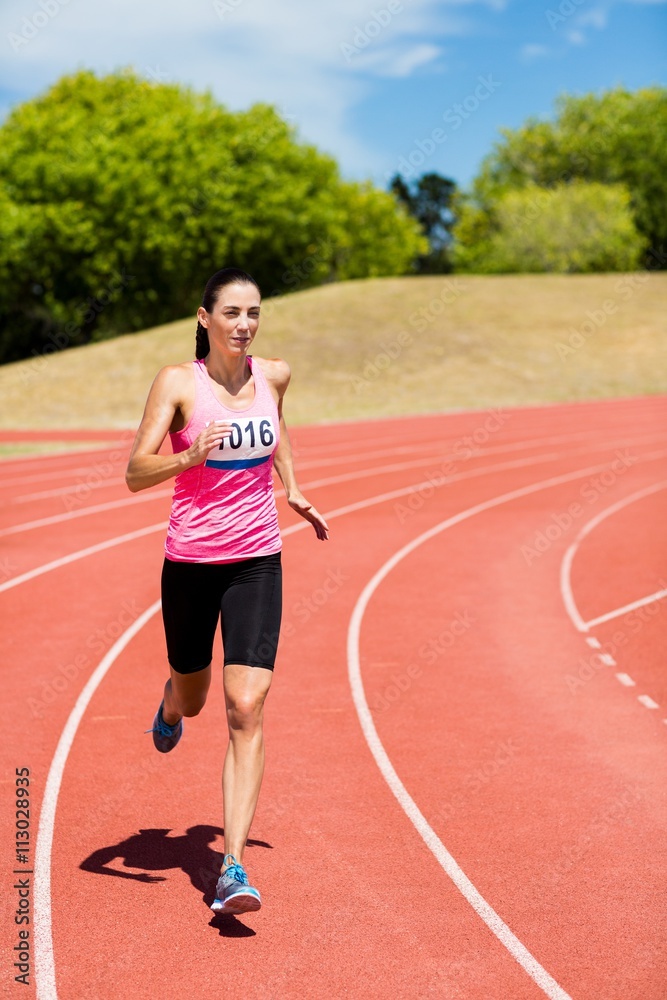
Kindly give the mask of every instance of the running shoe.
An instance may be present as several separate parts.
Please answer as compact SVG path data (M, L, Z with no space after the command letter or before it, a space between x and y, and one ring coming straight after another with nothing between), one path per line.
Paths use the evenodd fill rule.
M229 854L222 860L229 865L218 879L216 890L216 897L211 906L212 911L224 915L242 913L259 910L261 906L261 900L259 892L249 884L246 872L242 865L237 862L234 856Z
M154 745L159 752L163 753L167 753L175 747L181 738L183 730L183 723L182 719L174 726L170 726L164 721L162 713L163 709L164 701L162 701L156 714L152 729L145 731L147 733L152 731Z

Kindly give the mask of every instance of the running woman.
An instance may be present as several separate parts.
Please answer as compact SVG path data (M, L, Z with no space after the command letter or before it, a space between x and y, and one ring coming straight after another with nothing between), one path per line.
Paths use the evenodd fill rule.
M161 578L162 610L170 672L151 732L156 749L165 754L177 746L183 731L183 717L197 716L204 706L210 685L213 640L220 619L224 653L223 679L229 740L223 767L224 857L212 910L228 915L260 909L260 894L251 884L241 861L259 796L264 767L263 706L272 680L282 613L281 541L272 481L272 464L277 469L290 506L312 524L318 539L328 539L328 523L301 493L296 482L289 439L282 412L283 398L290 380L290 366L282 359L263 359L248 353L258 330L261 297L259 287L251 276L238 268L223 268L208 280L197 316L196 360L162 368L153 382L127 467L126 482L133 493L176 477ZM158 454L168 432L174 454Z

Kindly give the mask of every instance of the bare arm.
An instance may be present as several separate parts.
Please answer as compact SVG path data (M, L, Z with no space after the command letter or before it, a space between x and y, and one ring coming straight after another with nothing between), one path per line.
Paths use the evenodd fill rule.
M280 421L280 442L274 454L273 463L283 484L288 502L293 509L312 524L319 539L324 540L328 539L329 529L324 517L308 502L299 489L296 478L290 441L282 409L283 399L291 377L289 365L285 361L276 362L274 382L279 392L278 412Z
M165 455L158 454L174 418L182 403L185 373L175 365L160 369L150 389L143 416L134 441L125 475L127 486L134 493L170 479L186 469L203 462L210 450L231 433L231 421L215 421L204 429L188 449L177 454Z

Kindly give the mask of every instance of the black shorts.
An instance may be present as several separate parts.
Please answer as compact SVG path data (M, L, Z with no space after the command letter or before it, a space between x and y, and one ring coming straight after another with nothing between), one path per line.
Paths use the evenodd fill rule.
M282 612L282 576L281 551L273 554L222 564L177 562L165 558L161 577L162 611L169 663L178 673L191 673L205 668L211 661L216 627L220 619L224 654L224 664L237 663L274 669Z

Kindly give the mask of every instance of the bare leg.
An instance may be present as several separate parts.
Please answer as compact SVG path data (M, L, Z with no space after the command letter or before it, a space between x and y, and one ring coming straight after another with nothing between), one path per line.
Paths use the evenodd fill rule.
M272 671L266 668L248 666L244 664L229 664L224 667L224 686L229 734L229 741L223 769L224 831L225 855L232 854L240 864L257 803L264 769L263 706L272 680Z
M176 725L181 717L185 716L190 717L198 715L205 704L211 681L211 663L207 667L193 673L186 674L178 673L170 666L170 679L166 682L164 692L164 706L162 716L166 724L170 726Z

